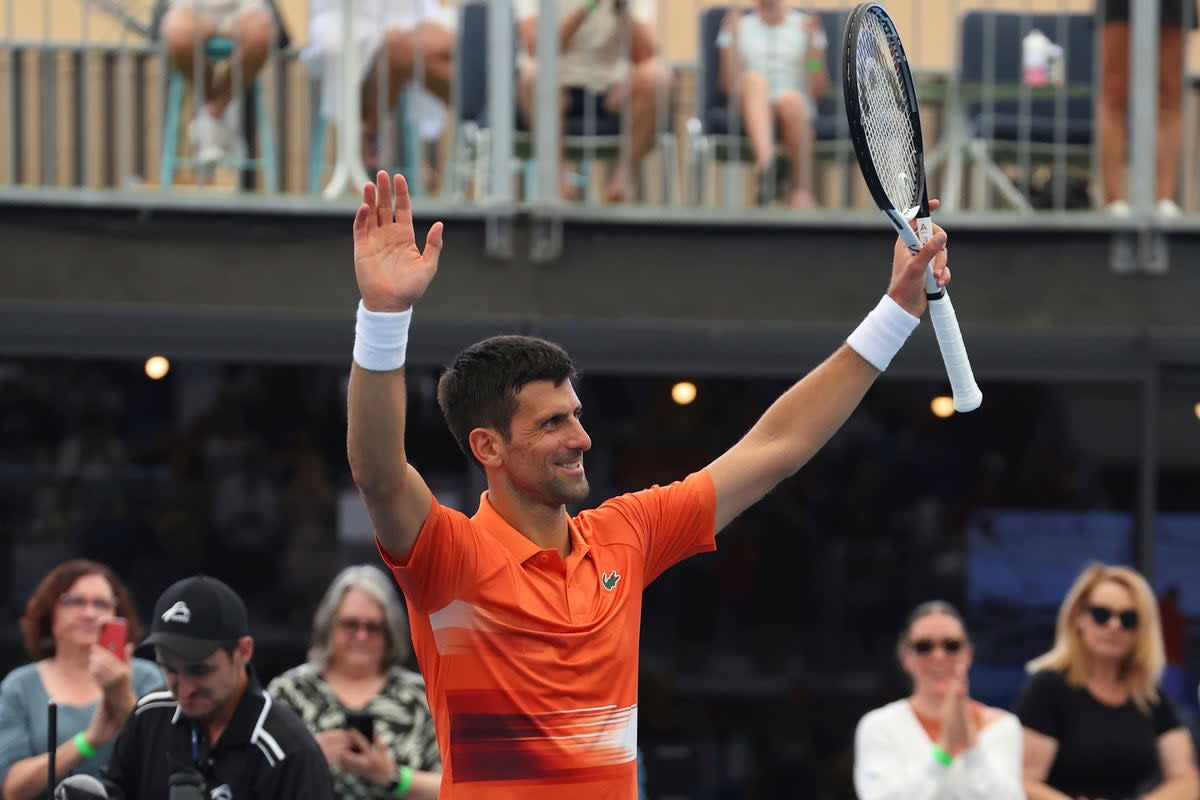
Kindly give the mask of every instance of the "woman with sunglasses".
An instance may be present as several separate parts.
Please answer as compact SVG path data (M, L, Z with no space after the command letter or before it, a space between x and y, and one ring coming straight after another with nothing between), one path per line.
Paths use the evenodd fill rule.
M402 797L408 800L433 800L439 791L441 765L433 723L421 676L402 667L410 652L406 615L390 579L374 566L348 566L335 577L315 612L308 662L281 675L267 686L270 696L293 707L313 733L326 758L334 777L334 795L340 799Z
M48 797L48 701L53 700L57 705L55 764L56 781L70 773L99 775L111 752L111 743L139 697L164 683L155 662L132 658L133 644L140 636L138 617L130 592L108 567L81 558L61 563L42 578L27 603L20 624L31 663L11 671L0 684L0 796L8 800ZM114 615L127 620L126 640L120 653L113 653L98 644L103 620Z
M1021 758L1021 730L1016 718L1007 712L986 706L970 698L967 677L973 653L961 615L951 604L935 600L918 606L910 615L897 645L900 664L912 681L912 695L867 713L858 724L855 739L854 784L860 800L1023 800L1020 778Z
M1200 791L1191 737L1159 686L1165 658L1156 603L1148 582L1137 572L1125 567L1096 564L1087 568L1073 584L1058 612L1054 648L1028 664L1030 674L1015 709L1024 727L1024 784L1029 800L1123 800L1130 797L1151 800L1196 800Z

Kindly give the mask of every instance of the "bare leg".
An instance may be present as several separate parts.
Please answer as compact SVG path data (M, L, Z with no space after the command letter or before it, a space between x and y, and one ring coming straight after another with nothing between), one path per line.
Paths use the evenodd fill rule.
M1129 68L1129 24L1125 22L1106 22L1102 32L1102 93L1098 112L1101 176L1104 186L1104 204L1126 198L1125 158Z
M770 165L774 152L768 82L765 76L758 72L743 71L737 79L743 128L749 141L754 159L755 176L761 176L766 173Z
M788 205L794 208L810 208L816 205L812 192L813 180L813 157L814 133L805 99L795 91L785 91L776 98L774 110L779 126L781 140L791 168L792 186Z
M432 22L424 22L415 29L407 30L392 28L387 31L385 41L388 63L388 103L394 106L399 94L416 74L416 58L422 58L423 86L446 103L450 101L453 68L452 61L454 42L453 34L443 26Z
M229 33L236 43L236 49L231 59L241 59L238 65L240 86L234 88L232 63L225 61L214 72L213 82L207 95L209 112L215 117L219 117L232 98L235 88L239 93L251 85L267 60L274 31L274 25L270 14L264 11L256 10L237 14L232 21Z
M631 128L628 154L619 160L604 194L605 202L618 202L624 198L626 179L632 179L640 168L641 161L653 146L658 124L658 108L660 97L669 95L673 78L670 68L658 58L650 58L634 66L629 80ZM611 114L620 115L624 87L618 86L610 90L604 99L605 110Z
M165 46L167 59L171 67L179 72L190 82L195 83L197 63L201 68L203 93L206 98L210 95L212 78L211 69L203 55L203 43L217 32L210 21L202 17L198 18L190 6L172 7L162 18L160 30ZM197 50L201 54L197 60Z
M1157 159L1157 198L1174 200L1178 184L1182 128L1181 101L1183 68L1184 64L1183 31L1178 25L1161 28L1160 35L1158 92L1158 123L1156 147Z

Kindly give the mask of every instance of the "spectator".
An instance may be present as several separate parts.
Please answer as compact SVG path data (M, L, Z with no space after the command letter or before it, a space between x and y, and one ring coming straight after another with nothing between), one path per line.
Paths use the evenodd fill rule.
M757 0L756 10L748 13L736 8L726 14L716 43L721 50L719 80L723 90L737 105L753 153L755 174L761 187L769 172L774 156L773 130L776 124L790 171L789 205L794 208L811 208L816 204L812 194L815 105L828 86L825 62L826 36L818 16L787 8L781 0Z
M424 140L437 139L444 121L445 103L449 102L453 70L454 33L452 17L447 16L438 0L354 0L355 47L360 56L361 103L363 127L362 155L365 167L370 172L380 167L379 121L380 76L384 77L383 95L388 110L395 106L402 90L414 81L420 71L422 84L417 92L412 117L418 120L418 135ZM343 45L342 18L344 0L310 0L310 44L304 54L305 64L323 80L322 112L327 118L336 115L338 55Z
M167 9L159 25L170 66L195 85L198 79L203 100L189 128L189 138L198 162L209 169L228 158L239 158L244 145L230 106L234 95L251 85L266 61L274 34L276 21L268 0L167 0ZM232 56L215 64L205 59L202 52L204 42L219 35L235 41L235 50ZM235 65L239 84L234 86ZM199 65L202 74L195 74Z
M134 642L140 635L137 612L128 589L107 566L77 558L58 565L41 579L27 604L20 622L30 663L9 673L0 685L0 795L9 800L48 796L47 707L51 699L57 704L58 746L55 753L56 779L71 773L99 774L111 751L111 742L139 696L162 684L162 677L153 662L131 658ZM101 620L114 615L127 619L127 643L123 658L98 645Z
M1131 212L1126 193L1126 125L1128 114L1131 41L1130 0L1099 0L1101 24L1102 94L1098 116L1101 170L1107 210L1117 216L1128 216ZM1182 83L1184 71L1184 30L1196 27L1195 0L1159 0L1158 99L1157 136L1155 141L1157 210L1163 217L1177 217L1182 212L1175 200L1178 177L1182 130Z
M967 677L973 653L962 619L956 608L942 601L924 602L911 613L897 645L900 663L913 682L911 696L871 711L861 719L856 732L854 782L860 800L909 797L992 800L1023 800L1021 781L1021 731L1014 715L970 699Z
M203 797L266 800L332 800L332 780L319 748L299 718L286 705L273 703L261 688L250 665L254 647L243 601L229 586L213 578L197 576L174 583L158 598L147 643L155 646L156 658L166 678L167 690L144 694L118 735L106 775L111 796L121 798L166 798L178 782L197 787Z
M439 792L441 764L433 722L421 676L402 667L411 652L405 613L386 575L372 566L352 566L342 570L329 587L314 616L309 661L279 676L267 687L270 695L295 709L316 738L333 773L335 796L344 800L396 795L415 800L434 800ZM374 739L369 739L347 722L355 713L373 721Z
M1017 713L1024 727L1024 784L1029 800L1042 800L1149 797L1193 800L1200 791L1191 737L1158 684L1164 665L1164 652L1154 595L1144 577L1128 567L1093 564L1078 577L1059 610L1053 649L1029 663L1030 676L1017 702Z
M630 125L629 142L614 168L603 195L606 203L624 200L627 177L637 177L643 157L651 150L659 124L666 122L659 115L660 98L667 96L672 82L671 69L658 57L652 0L557 0L560 49L558 77L562 92L562 113L565 118L585 117L585 104L591 103L596 117L620 118L624 101L629 101ZM515 0L521 46L518 105L525 124L531 127L535 112L534 99L537 0ZM565 198L574 196L565 164L560 190Z

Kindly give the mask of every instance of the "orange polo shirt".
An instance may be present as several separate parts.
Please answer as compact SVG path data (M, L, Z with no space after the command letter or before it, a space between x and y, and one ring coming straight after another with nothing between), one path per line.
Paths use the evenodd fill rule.
M674 484L616 497L569 520L572 551L564 561L555 550L541 549L499 517L485 492L472 518L434 502L407 563L399 563L379 550L404 591L410 614L413 643L426 684L444 765L440 799L625 800L636 797L637 689L641 601L644 588L669 566L690 555L715 549L715 491L707 471L700 471Z

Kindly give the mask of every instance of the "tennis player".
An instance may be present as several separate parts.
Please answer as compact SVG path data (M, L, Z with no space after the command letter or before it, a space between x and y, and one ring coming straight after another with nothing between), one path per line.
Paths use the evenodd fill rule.
M436 272L443 243L443 223L433 224L422 251L416 246L408 188L403 177L382 172L365 189L354 223L355 270L361 294L349 394L348 459L374 525L380 553L406 594L417 657L425 677L443 763L442 798L598 799L636 797L637 685L641 600L645 587L671 565L693 554L715 549L714 536L740 513L805 464L840 427L916 326L926 306L923 278L927 262L935 258L938 285L947 284L946 234L940 229L914 258L897 242L889 290L842 347L781 396L737 444L706 467L670 485L627 494L571 518L565 507L589 494L583 460L592 443L581 422L572 361L558 345L528 336L497 336L470 346L452 360L438 383L438 401L452 434L486 475L487 488L473 517L440 505L407 457L404 438L407 401L404 366L409 319Z

